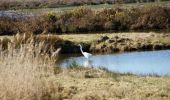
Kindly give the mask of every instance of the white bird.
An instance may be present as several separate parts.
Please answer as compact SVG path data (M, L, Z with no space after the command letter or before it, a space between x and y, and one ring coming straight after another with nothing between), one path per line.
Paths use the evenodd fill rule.
M83 52L82 47L79 43L80 49L85 58L87 58L87 59L91 57L92 55L92 54L85 52Z

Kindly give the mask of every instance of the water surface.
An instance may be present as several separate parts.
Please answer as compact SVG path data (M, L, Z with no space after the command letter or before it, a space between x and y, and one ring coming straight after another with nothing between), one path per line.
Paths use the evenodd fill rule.
M80 65L87 67L93 66L94 67L104 67L112 71L114 71L122 73L131 73L141 75L153 74L160 75L170 75L170 50L164 50L160 51L155 51L137 52L126 53L116 54L98 55L94 55L88 60L81 55L73 56L68 56L70 55L65 56L65 58L59 61L59 65L64 67L68 66L74 62L75 62Z

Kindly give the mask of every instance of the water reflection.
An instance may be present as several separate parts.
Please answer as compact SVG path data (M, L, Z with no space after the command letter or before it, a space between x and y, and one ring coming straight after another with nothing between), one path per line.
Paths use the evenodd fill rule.
M92 64L92 60L86 59L85 61L84 59L83 66L86 67L92 67L93 65Z

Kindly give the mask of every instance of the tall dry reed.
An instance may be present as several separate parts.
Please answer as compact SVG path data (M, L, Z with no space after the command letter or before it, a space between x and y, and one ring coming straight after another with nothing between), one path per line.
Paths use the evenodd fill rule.
M43 42L42 42L38 44L33 44L34 40L32 39L29 43L23 44L21 44L20 48L16 49L13 43L8 43L8 49L6 50L0 50L0 99L3 100L41 100L46 99L48 100L54 98L58 98L57 95L53 95L57 93L55 90L54 84L51 80L50 82L50 77L53 77L53 70L54 62L50 57L46 55L42 55L42 52Z

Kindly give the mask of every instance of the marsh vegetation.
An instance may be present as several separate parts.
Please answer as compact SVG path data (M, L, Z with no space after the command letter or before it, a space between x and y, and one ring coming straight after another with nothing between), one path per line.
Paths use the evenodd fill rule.
M28 42L25 44L21 44L19 49L14 47L16 46L12 43L8 43L8 48L4 50L3 50L1 46L0 57L0 90L1 96L0 94L0 99L5 100L15 100L22 99L31 100L35 99L38 100L54 98L52 96L54 93L55 95L54 91L58 88L54 81L49 80L54 74L53 68L54 62L49 56L45 55L42 58L42 53L40 53L44 44L42 42L38 44L34 45L32 42ZM52 86L55 84L55 87ZM60 96L55 97L56 98Z
M22 45L20 49L13 48L14 45L8 44L10 48L4 51L1 51L0 60L1 68L0 75L0 92L2 93L0 96L1 99L7 100L16 99L14 100L20 99L33 100L31 99L40 100L50 100L57 99L59 100L68 99L72 100L77 99L89 100L90 99L94 100L96 99L100 100L101 99L121 99L125 98L130 99L170 99L169 83L170 85L169 77L165 77L147 76L143 77L130 74L121 74L112 72L104 68L98 68L100 69L92 68L76 67L75 65L67 69L62 69L58 67L54 67L55 63L54 59L49 56L44 54L41 51L41 49L44 45L44 43L40 43L35 45L30 42Z
M60 34L67 33L65 34L75 33L79 34L77 33L104 32L115 32L136 31L154 31L159 30L169 31L170 27L170 23L169 19L170 15L170 8L168 7L154 6L145 6L147 7L135 8L131 9L115 8L107 9L103 9L99 11L94 11L91 9L85 7L81 7L77 9L72 10L61 13L47 13L42 15L36 16L30 16L26 17L26 16L17 17L1 16L0 19L0 34L3 35L10 35L18 33L26 33L30 32L34 34L42 34L40 33L48 34L46 33Z
M83 45L83 50L89 52L98 54L118 52L121 53L129 51L157 50L170 49L170 37L169 33L170 25L170 8L168 4L158 4L159 2L155 5L147 4L144 6L139 3L137 5L133 4L120 4L124 2L113 2L110 0L94 0L90 1L60 0L40 0L36 1L34 0L22 2L18 0L9 1L3 0L0 4L0 9L18 9L23 10L23 8L37 8L56 7L87 4L86 7L83 6L70 8L61 12L50 12L27 16L28 15L7 16L0 13L0 94L0 99L5 100L18 100L22 99L29 100L61 100L65 99L72 100L83 100L124 99L131 100L133 99L138 100L151 99L158 100L163 99L167 100L170 99L170 80L169 76L154 75L136 75L132 73L119 73L104 67L98 67L98 68L91 66L85 67L77 63L76 62L65 68L56 64L59 60L60 54L52 56L55 51L61 48L61 54L80 53L80 49L78 45L79 44ZM105 4L92 6L88 4L98 4L107 3L112 4L112 3L120 3L115 5L109 5ZM130 62L135 61L135 58L130 60ZM130 0L126 2L137 2ZM103 5L108 6L103 9ZM121 5L126 5L125 7L121 7ZM162 61L169 61L165 59ZM140 31L146 31L144 32L138 32Z

